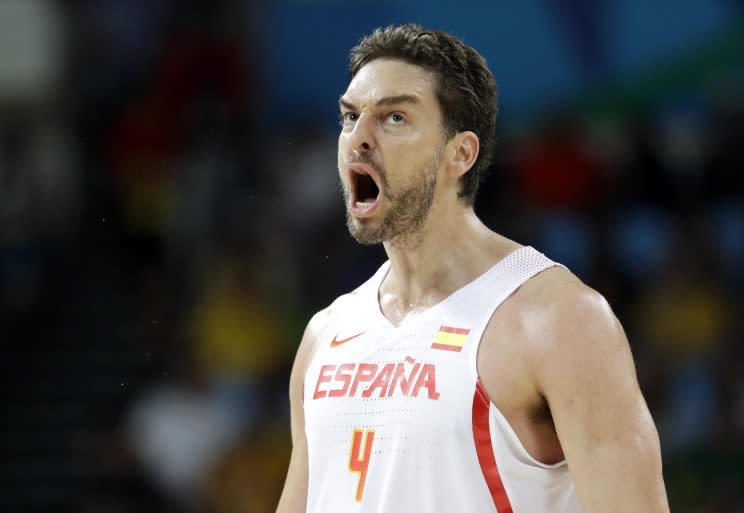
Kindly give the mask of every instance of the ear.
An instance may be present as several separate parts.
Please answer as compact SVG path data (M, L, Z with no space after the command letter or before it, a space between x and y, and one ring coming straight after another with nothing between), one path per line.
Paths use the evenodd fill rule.
M464 174L474 165L479 153L479 140L477 135L471 131L464 131L456 134L448 143L450 156L448 168L450 173L453 178L457 179Z

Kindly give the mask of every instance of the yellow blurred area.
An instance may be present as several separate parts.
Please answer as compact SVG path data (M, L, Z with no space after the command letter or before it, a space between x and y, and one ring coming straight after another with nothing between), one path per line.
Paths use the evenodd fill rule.
M286 463L289 459L290 451L286 443L287 429L285 425L277 424L269 424L255 436L245 440L222 460L212 474L207 491L208 503L214 513L253 513L274 511L280 494L286 471Z
M647 296L643 298L636 310L643 337L667 358L675 360L683 360L688 357L710 351L720 344L728 326L730 315L729 308L718 291L702 284L686 282L673 282L652 289Z
M285 358L282 334L279 329L280 323L268 304L254 291L245 287L237 278L238 271L227 263L209 285L205 293L194 309L190 324L190 337L193 342L195 355L208 375L261 377L275 370L283 363Z

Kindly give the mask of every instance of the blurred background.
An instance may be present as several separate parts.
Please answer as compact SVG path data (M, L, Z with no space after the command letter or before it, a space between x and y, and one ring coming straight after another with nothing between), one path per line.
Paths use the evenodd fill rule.
M484 54L501 88L498 155L475 207L488 226L565 264L608 299L628 332L643 390L660 431L668 492L675 513L744 512L744 145L744 2L740 0L528 0L504 2L286 0L257 2L238 0L0 0L0 332L5 399L0 469L0 510L99 513L160 512L274 512L290 455L288 375L303 328L313 313L365 280L385 258L383 249L357 246L347 234L336 175L337 99L347 86L346 53L365 34L380 24L413 21L457 34Z

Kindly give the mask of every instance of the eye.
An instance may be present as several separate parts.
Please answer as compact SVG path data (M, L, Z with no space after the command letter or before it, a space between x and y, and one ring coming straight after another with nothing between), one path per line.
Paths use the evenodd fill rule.
M401 113L399 112L396 112L389 114L386 119L386 123L387 122L394 125L400 124L405 122L406 120L405 116Z
M353 112L342 113L339 117L339 124L342 126L347 126L352 124L358 120L358 114Z

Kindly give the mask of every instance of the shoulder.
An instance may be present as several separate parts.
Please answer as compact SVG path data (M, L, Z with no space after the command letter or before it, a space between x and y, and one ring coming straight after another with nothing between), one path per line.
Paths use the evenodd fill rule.
M297 349L290 376L290 399L292 403L300 404L305 375L317 347L319 338L329 324L333 311L332 305L313 315L306 327Z
M527 314L532 325L543 332L547 329L554 331L560 331L564 329L586 328L591 326L614 325L617 321L608 302L600 293L586 285L577 277L563 267L554 267L541 272L521 286L512 297L513 306Z
M540 334L574 328L607 325L614 325L617 321L608 302L600 293L586 285L577 277L563 267L553 267L543 271L527 281L521 286L504 302L503 309L509 313L508 318L512 319L513 327L518 327L519 331L532 338Z
M295 359L293 375L298 369L303 376L304 371L312 358L317 346L318 341L331 323L338 310L338 304L341 297L330 305L314 314L308 322L298 347Z
M307 369L318 347L318 343L326 332L336 323L364 311L365 300L372 291L369 289L377 283L378 274L384 272L387 268L387 261L366 281L355 289L336 298L330 305L314 314L307 325L297 350L290 380L292 385L300 387Z
M313 357L318 346L318 342L322 339L323 335L338 319L343 317L355 303L358 299L359 293L359 288L335 299L330 305L315 313L308 322L297 350L293 367L291 381L301 381Z
M547 373L573 371L589 366L601 366L611 361L622 361L624 366L632 365L628 343L621 326L606 299L567 270L560 267L553 267L542 272L523 284L504 304L498 328L505 331L519 343L532 372L537 378Z

